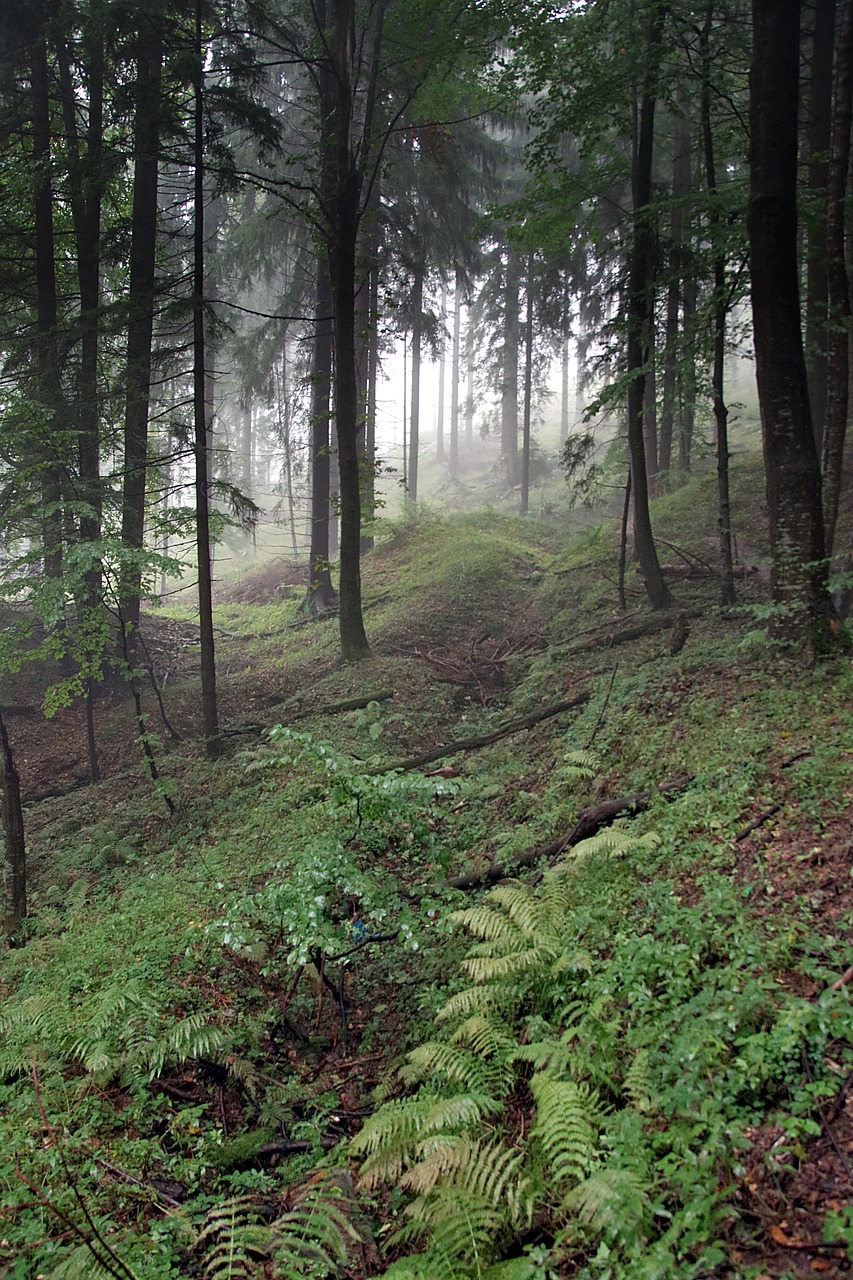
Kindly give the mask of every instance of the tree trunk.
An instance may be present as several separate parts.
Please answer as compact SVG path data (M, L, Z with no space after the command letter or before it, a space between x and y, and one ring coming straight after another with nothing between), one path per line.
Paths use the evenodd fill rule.
M686 474L691 470L692 447L695 431L695 415L697 390L696 367L696 330L697 296L696 284L688 268L683 283L683 298L682 319L685 342L684 358L680 363L679 380L679 469Z
M833 64L835 32L836 0L813 0L813 27L808 110L808 186L814 203L808 228L808 245L806 279L806 322L805 345L810 403L817 450L821 454L827 410L828 344L827 324L828 308L826 197L829 168L828 159L831 143Z
M249 387L245 387L242 396L240 443L241 489L244 496L249 499L254 499L254 490L252 460L253 446L253 401L252 392ZM253 532L247 528L244 539L247 544L253 537Z
M472 310L469 305L466 329L466 360L467 390L465 408L465 447L470 450L473 446L474 392L474 328Z
M649 288L654 258L654 229L650 213L656 81L665 16L663 5L653 15L647 42L647 67L638 117L636 146L634 150L632 244L629 264L627 308L627 368L631 379L628 387L627 426L633 497L634 540L646 591L653 609L667 608L671 602L669 590L660 569L651 526L643 425L643 412L646 378L644 372L644 345L649 329L651 303Z
M504 299L505 310L504 317L501 422L501 450L507 484L511 489L518 479L518 376L519 304L520 263L518 254L510 249L507 253Z
M710 34L713 22L714 0L710 0L700 38L700 53L702 72L701 117L707 188L710 200L708 224L713 257L714 290L713 301L713 359L712 382L717 458L718 534L719 540L721 605L726 606L734 604L736 599L734 583L732 555L731 512L729 489L728 412L724 396L725 335L728 310L725 255L720 240L720 219L716 202L718 196L711 114L711 71Z
M318 254L311 382L311 525L308 592L305 607L319 616L336 607L337 597L332 585L329 567L330 481L330 403L333 331L332 300L327 265Z
M37 32L31 46L32 135L36 179L34 219L36 254L37 331L37 354L36 365L38 384L34 398L42 407L44 419L38 426L43 445L41 469L42 516L44 571L47 578L59 578L62 572L63 540L62 515L62 477L59 462L63 448L57 434L61 401L61 391L57 334L57 294L53 216L53 189L51 171L51 136L48 65L45 40L42 32Z
M753 59L750 76L750 189L748 215L754 342L764 452L772 566L771 582L774 602L779 606L774 629L782 638L809 639L818 649L827 644L829 605L821 500L821 478L811 421L800 318L797 255L797 211L796 204L800 4L787 0L753 0Z
M334 308L336 426L340 480L340 610L339 615L341 654L343 662L360 661L370 652L363 624L360 567L361 501L358 455L358 402L355 341L355 295L360 192L362 184L353 153L353 62L355 51L354 0L334 0L334 24L332 48L334 108L331 114L331 135L327 158L332 167L330 186L332 190L329 256Z
M155 288L163 31L163 0L157 0L145 15L147 20L137 36L137 75L135 88L134 161L125 387L124 468L122 506L122 546L133 555L143 550L144 534L150 387ZM128 655L132 665L140 610L141 572L136 559L122 566L119 609L127 632Z
M462 284L462 272L457 268L455 280L454 297L454 310L452 348L450 437L449 446L449 474L453 479L458 475L459 467L459 396Z
M196 521L202 711L206 753L209 759L216 759L222 753L218 720L212 602L211 557L209 526L209 444L213 421L209 420L205 358L204 306L205 231L204 216L204 79L201 0L195 1L194 134L194 248L193 271L193 382Z
M294 563L298 562L298 549L293 478L294 469L293 464L292 418L289 379L287 332L285 328L282 341L279 400L281 407L281 416L285 471L285 488L288 507L288 520L290 525L292 554Z
M853 0L844 0L840 21L837 58L836 83L826 210L828 289L829 302L828 389L823 466L824 488L823 504L826 555L830 558L834 545L839 502L843 480L842 469L849 400L849 341L851 312L849 286L845 255L845 194L848 182L853 102Z
M4 911L4 935L11 945L18 940L21 925L27 914L26 883L26 862L25 839L19 777L14 762L4 721L0 714L0 755L2 759L2 778L0 782L0 820L2 824L4 843L4 864L3 887Z
M415 266L412 287L412 299L413 317L412 340L411 402L409 432L408 496L413 504L418 497L419 441L421 352L422 338L424 265L420 263Z
M447 292L446 283L442 281L440 312L440 332L439 337L440 343L438 399L436 433L436 458L437 462L443 462L445 455L444 420L445 387L446 379L446 354L445 331L447 312Z
M684 220L684 200L689 189L690 177L689 138L686 117L688 106L683 90L678 97L677 110L673 117L672 196L673 203L670 220L669 280L667 288L667 298L664 367L659 445L659 470L665 484L671 468L678 386L679 320L682 296Z
M567 292L566 305L566 312L564 317L565 329L561 344L561 387L560 410L560 430L559 441L561 446L567 441L569 433L569 366L571 327L569 307L570 300Z
M379 365L379 284L380 270L378 258L378 217L372 226L369 274L369 296L367 368L367 388L365 418L364 474L362 478L363 500L363 509L366 519L372 524L376 507L376 427L377 385ZM373 533L362 534L361 547L363 552L371 550L374 544ZM378 207L378 191L375 198Z
M529 504L531 421L532 399L532 354L533 332L533 253L528 255L526 281L525 350L525 373L524 390L520 512L523 516L528 514Z
M97 543L101 538L102 502L100 471L100 410L98 388L99 323L101 300L100 271L100 233L103 186L102 159L104 65L104 40L102 30L86 37L88 84L88 119L85 160L81 153L76 120L75 100L68 50L62 36L57 41L57 60L65 130L80 300L81 351L77 403L77 415L80 498L85 505L78 522L82 542ZM101 593L101 569L98 561L85 575L85 608L94 609Z

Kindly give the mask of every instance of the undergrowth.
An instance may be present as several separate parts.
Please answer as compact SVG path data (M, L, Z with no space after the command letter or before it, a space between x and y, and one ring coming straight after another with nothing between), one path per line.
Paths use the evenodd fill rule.
M742 1208L755 1131L772 1124L789 1172L809 1160L827 1104L853 1068L849 988L831 989L848 964L849 911L809 880L853 798L850 663L844 658L807 671L771 647L746 644L755 617L715 609L712 584L678 585L679 598L698 614L683 652L671 655L666 630L617 648L612 566L615 525L588 530L562 547L551 526L493 514L399 521L365 567L371 635L379 655L357 673L334 666L334 625L295 626L295 603L229 604L219 621L247 636L281 627L279 639L238 640L226 684L238 698L258 665L286 712L305 716L310 732L283 730L211 768L181 746L163 759L180 804L174 818L136 782L42 806L29 817L32 907L26 946L0 956L0 1277L4 1280L119 1274L139 1280L256 1275L451 1280L682 1280L741 1275L736 1251L753 1229ZM485 896L450 891L447 875L513 860L571 830L580 808L677 779L681 789L520 879L509 875ZM380 772L388 762L585 690L586 706L424 774ZM425 662L435 648L486 633L507 640L503 680L487 707ZM673 543L685 542L714 486L703 479L666 498L657 527ZM321 705L386 688L395 696L326 720ZM847 1204L827 1213L828 1242L851 1237ZM759 839L738 843L736 832L776 803ZM738 584L746 605L760 594L755 577ZM780 873L799 871L779 901ZM734 484L749 489L751 471L743 465Z

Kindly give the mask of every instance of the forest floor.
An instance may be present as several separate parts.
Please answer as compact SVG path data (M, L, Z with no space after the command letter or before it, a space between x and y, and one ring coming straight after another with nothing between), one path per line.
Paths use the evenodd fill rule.
M156 787L142 768L132 704L122 690L100 696L96 710L101 782L88 783L83 712L78 702L45 719L40 708L53 674L32 664L3 681L12 744L27 805L30 917L25 945L0 954L0 1280L108 1274L151 1280L198 1275L335 1275L304 1251L287 1267L259 1243L236 1258L234 1221L250 1201L264 1223L294 1215L331 1159L360 1240L338 1259L338 1277L429 1275L404 1261L416 1243L395 1238L413 1198L392 1176L360 1191L352 1139L385 1099L416 1096L405 1055L432 1036L434 1015L459 987L466 941L446 917L481 900L483 889L450 889L447 881L500 864L534 887L548 861L529 856L572 830L578 814L609 799L678 784L617 823L617 834L657 833L653 851L626 855L613 884L588 882L570 920L590 936L591 972L576 989L607 1026L605 1114L621 1117L629 1057L647 1053L656 1070L656 1106L637 1104L649 1153L642 1228L606 1227L570 1215L546 1188L523 1231L496 1226L491 1259L461 1254L443 1274L468 1278L853 1276L853 1034L848 967L853 965L853 670L845 652L815 663L771 645L759 465L747 460L732 473L740 574L736 608L717 607L711 476L657 501L655 521L677 605L665 616L652 614L632 573L625 614L616 608L614 523L567 536L557 517L526 521L493 513L422 517L395 525L364 562L365 619L374 656L354 669L338 664L336 620L308 623L299 613L298 568L283 562L220 587L215 612L223 759L210 766L200 743L197 628L186 605L145 613L142 630L168 726L147 683L142 696L161 776ZM503 1119L508 1142L524 1153L534 1110L520 1075ZM376 771L430 752L436 759L398 775L414 789L372 787ZM565 703L564 709L479 747L453 747ZM293 896L301 883L320 905L319 920ZM273 725L291 726L297 737L268 738ZM222 1205L232 1216L228 1259ZM345 867L335 885L325 859Z

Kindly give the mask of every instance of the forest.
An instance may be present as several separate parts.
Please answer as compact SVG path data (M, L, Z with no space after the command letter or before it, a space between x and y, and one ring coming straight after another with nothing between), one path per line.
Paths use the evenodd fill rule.
M0 796L3 920L0 954L0 1280L311 1277L315 1280L780 1280L853 1275L853 666L853 495L846 435L853 342L853 0L177 0L4 0L0 20Z

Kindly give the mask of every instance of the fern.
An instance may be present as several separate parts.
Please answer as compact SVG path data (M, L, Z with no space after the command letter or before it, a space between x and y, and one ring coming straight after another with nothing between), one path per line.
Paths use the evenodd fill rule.
M600 1234L611 1240L621 1238L624 1243L632 1243L639 1233L647 1203L647 1196L641 1179L633 1170L625 1168L605 1168L598 1170L570 1190L565 1201L565 1206Z
M532 1131L542 1147L547 1165L557 1182L564 1182L567 1178L578 1179L587 1173L595 1150L599 1116L598 1102L589 1086L570 1080L563 1080L548 1072L542 1072L532 1076L530 1088L537 1105L536 1120Z
M334 1182L324 1177L307 1189L293 1206L277 1216L271 1216L268 1206L251 1196L234 1197L215 1206L207 1213L193 1247L202 1256L201 1271L206 1280L240 1280L251 1273L257 1262L274 1259L278 1265L276 1273L284 1280L298 1280L306 1275L306 1266L337 1275L347 1263L351 1246L361 1243L362 1237L350 1218L355 1205Z

